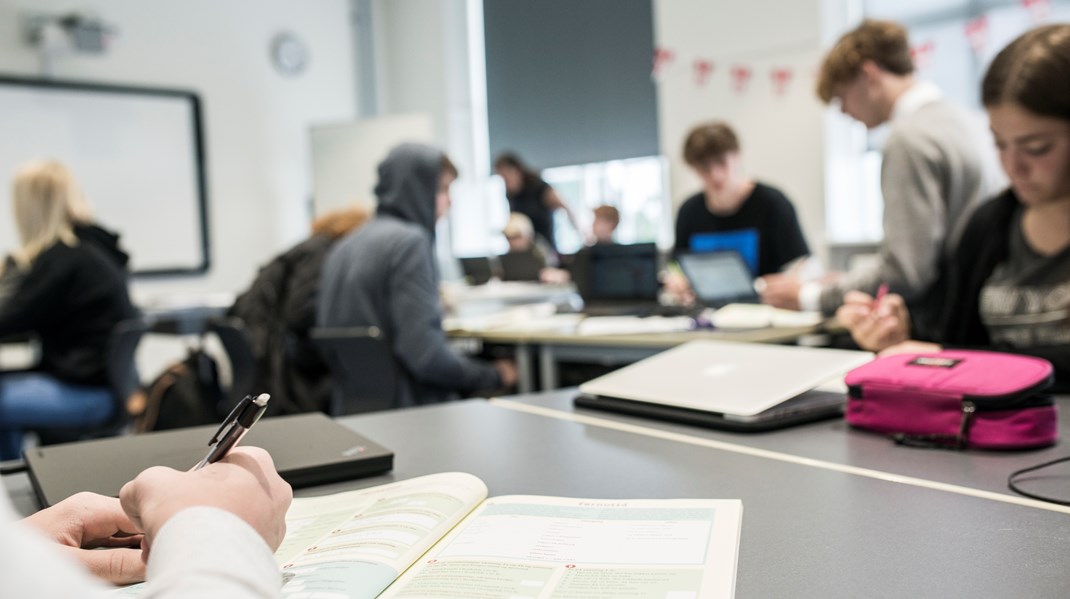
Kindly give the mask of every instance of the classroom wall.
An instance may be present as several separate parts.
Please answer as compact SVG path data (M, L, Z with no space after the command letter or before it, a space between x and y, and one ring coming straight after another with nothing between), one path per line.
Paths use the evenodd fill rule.
M814 94L815 77L827 38L827 12L842 13L844 7L829 7L829 0L749 0L745 2L722 0L655 0L655 45L674 53L671 61L660 64L656 78L658 82L658 105L661 152L669 158L671 196L675 210L688 196L701 189L701 183L684 162L680 151L688 130L699 121L726 120L738 133L746 166L757 179L781 189L794 203L813 253L825 257L824 182L824 109ZM736 65L750 69L751 76L744 90L737 91L730 73ZM792 77L782 93L776 93L771 74L774 69L788 69ZM713 69L705 83L698 83L693 66L696 59L713 62Z
M315 123L347 121L356 115L356 89L352 30L348 0L318 0L312 3L277 0L0 0L0 72L38 75L38 56L22 42L19 16L27 11L44 12L91 11L119 31L105 55L69 55L55 59L54 76L102 82L187 88L200 92L205 113L210 225L213 264L207 276L135 283L135 293L239 291L250 282L260 264L307 234L310 175L308 128ZM305 71L295 77L278 74L270 63L269 44L273 36L280 31L291 31L305 42L310 60Z

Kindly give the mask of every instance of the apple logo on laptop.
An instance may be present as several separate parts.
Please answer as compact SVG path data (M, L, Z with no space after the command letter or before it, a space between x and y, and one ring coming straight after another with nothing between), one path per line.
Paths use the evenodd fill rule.
M737 366L733 364L715 364L705 368L702 372L705 377L714 378L724 376L737 369Z

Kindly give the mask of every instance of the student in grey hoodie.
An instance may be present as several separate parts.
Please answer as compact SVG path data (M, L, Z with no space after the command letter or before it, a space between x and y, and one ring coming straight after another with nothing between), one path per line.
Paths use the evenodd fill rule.
M441 308L434 254L435 222L447 213L450 203L449 186L457 176L457 170L442 152L426 145L404 144L394 148L378 168L379 179L375 191L379 204L375 218L337 243L328 256L321 275L316 324L321 327L377 326L382 331L402 372L398 401L400 407L438 402L479 391L512 386L516 380L516 370L511 361L498 361L493 365L461 356L450 348L441 325Z

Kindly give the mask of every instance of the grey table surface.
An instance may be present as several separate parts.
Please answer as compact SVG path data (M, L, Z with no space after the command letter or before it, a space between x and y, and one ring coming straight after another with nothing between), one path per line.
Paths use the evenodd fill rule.
M928 449L901 446L882 435L853 428L841 419L827 420L764 433L736 433L576 407L572 402L579 392L572 388L555 391L506 397L494 401L507 405L511 403L604 421L638 427L655 432L726 443L849 466L1011 495L1007 485L1007 477L1017 470L1070 455L1070 397L1057 397L1056 402L1062 416L1059 423L1060 441L1053 446L1032 450L1000 451ZM1022 478L1020 485L1027 491L1070 499L1070 462Z
M1066 597L1070 592L1070 573L1067 569L1070 515L912 486L517 411L483 401L476 400L398 411L347 417L340 421L397 452L391 474L298 491L297 495L316 495L445 471L466 471L484 479L493 495L532 494L598 498L741 498L744 510L737 583L737 597ZM13 493L28 492L28 482L11 476L5 483ZM844 436L834 429L823 436Z

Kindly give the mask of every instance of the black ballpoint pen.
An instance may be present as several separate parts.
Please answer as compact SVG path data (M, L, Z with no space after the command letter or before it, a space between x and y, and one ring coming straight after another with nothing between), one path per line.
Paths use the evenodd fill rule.
M224 458L227 454L244 436L260 418L266 410L270 395L263 393L254 397L250 395L242 399L225 419L220 427L209 442L211 449L205 457L192 470L198 470L209 464L216 462Z

